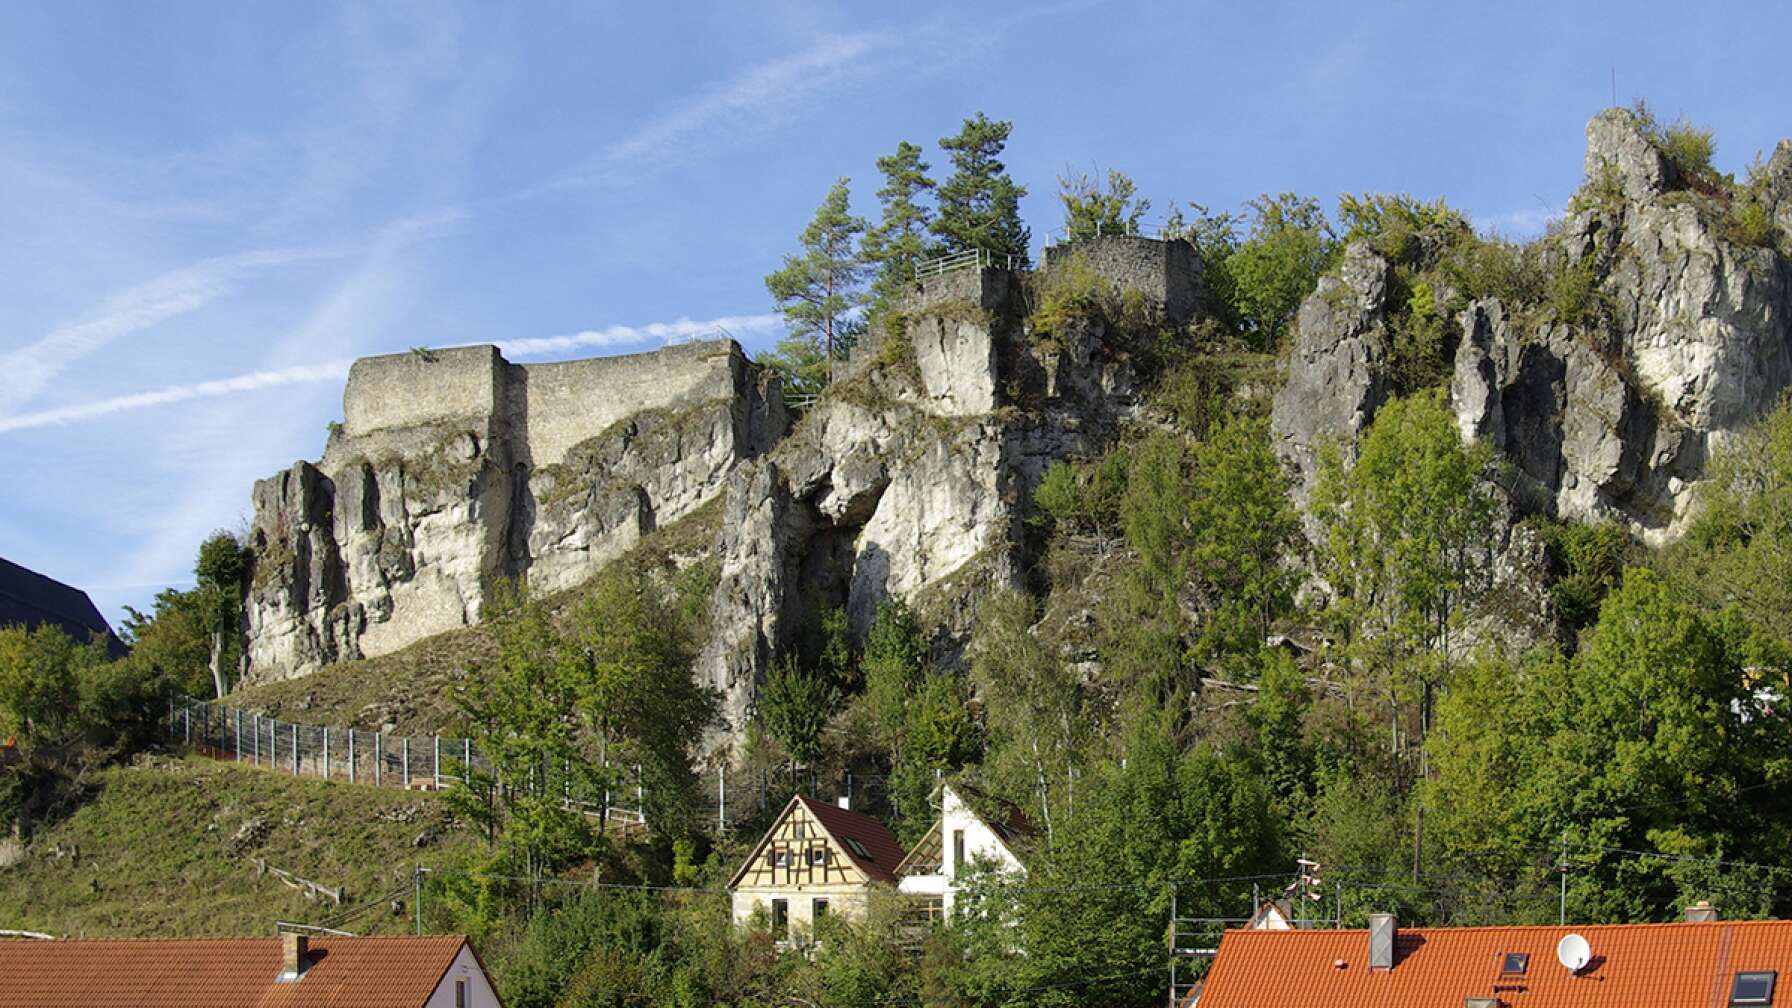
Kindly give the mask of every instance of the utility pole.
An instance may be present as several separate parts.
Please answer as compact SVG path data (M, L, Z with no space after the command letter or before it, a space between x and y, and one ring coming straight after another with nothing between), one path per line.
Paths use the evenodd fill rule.
M1568 864L1567 863L1567 854L1566 831L1561 836L1561 854L1558 869L1560 875L1559 924L1566 925L1566 893Z
M421 914L422 908L421 888L423 876L430 872L429 868L418 865L414 867L413 878L413 905L416 933L420 937L423 933Z

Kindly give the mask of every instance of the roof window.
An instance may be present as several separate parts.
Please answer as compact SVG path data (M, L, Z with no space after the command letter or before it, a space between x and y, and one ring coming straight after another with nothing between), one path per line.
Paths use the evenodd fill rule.
M855 856L867 860L873 860L867 849L856 839L850 837L845 837L844 842L848 846Z
M1501 975L1523 975L1527 972L1529 954L1522 952L1509 952L1504 954L1500 970Z
M1773 971L1736 972L1733 981L1729 1003L1732 1006L1770 1005L1773 1000L1773 994L1777 974Z

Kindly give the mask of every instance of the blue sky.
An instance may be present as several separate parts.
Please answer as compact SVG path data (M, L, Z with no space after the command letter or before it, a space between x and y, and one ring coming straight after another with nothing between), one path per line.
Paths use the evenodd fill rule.
M1792 24L1776 4L1351 4L1326 9L1262 3L848 4L431 3L8 3L0 12L0 555L88 589L111 620L166 585L188 585L195 544L212 528L245 525L252 481L320 453L348 359L417 346L499 341L520 361L650 349L669 337L725 325L755 351L777 338L762 283L837 175L852 176L860 212L873 213L874 159L907 138L930 146L977 110L1016 123L1007 163L1030 192L1022 207L1038 239L1059 223L1054 179L1067 171L1127 170L1149 197L1232 208L1259 192L1401 191L1447 198L1482 224L1532 234L1579 183L1584 122L1617 95L1715 128L1720 168L1736 171L1792 129L1783 59Z

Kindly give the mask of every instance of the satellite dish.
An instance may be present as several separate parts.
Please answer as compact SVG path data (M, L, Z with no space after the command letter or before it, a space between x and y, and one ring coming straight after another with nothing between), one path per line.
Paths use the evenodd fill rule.
M1556 956L1561 965L1572 973L1577 973L1588 964L1591 958L1591 949L1587 940L1579 934L1571 933L1560 938L1556 948Z

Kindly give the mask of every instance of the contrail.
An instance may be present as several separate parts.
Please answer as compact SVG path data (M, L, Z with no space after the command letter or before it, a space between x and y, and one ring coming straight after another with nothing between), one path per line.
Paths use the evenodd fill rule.
M301 383L343 380L353 359L341 359L263 371L119 396L55 409L0 417L0 433L90 420L139 409ZM725 316L703 322L685 319L632 326L618 325L561 336L521 339L497 343L508 357L537 356L584 348L609 348L657 342L669 343L706 336L762 332L776 327L782 319L777 313L745 316Z

